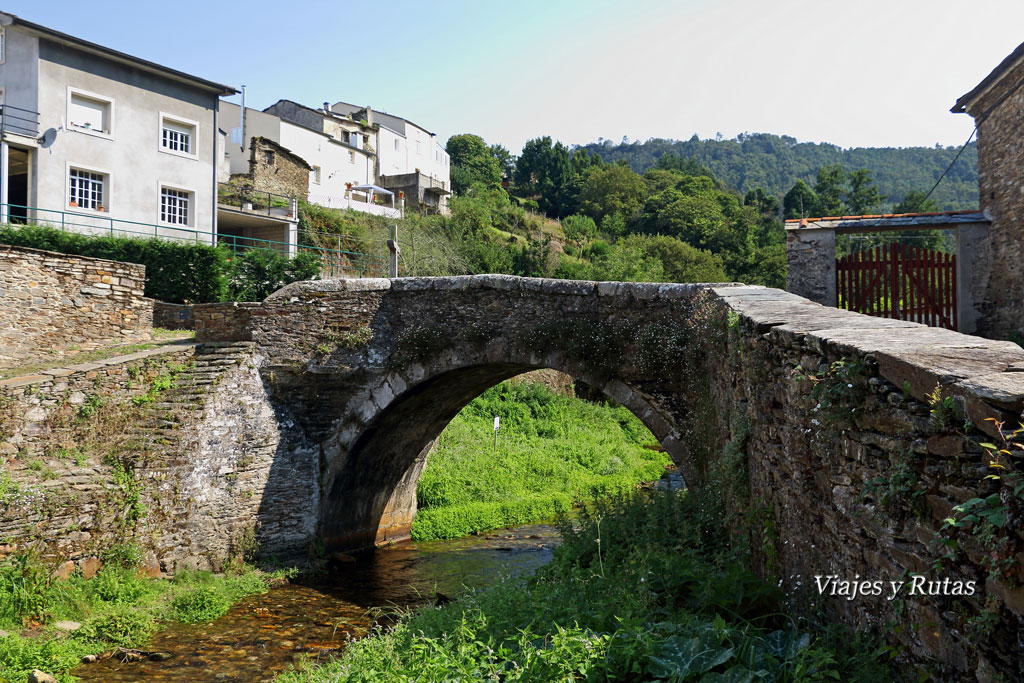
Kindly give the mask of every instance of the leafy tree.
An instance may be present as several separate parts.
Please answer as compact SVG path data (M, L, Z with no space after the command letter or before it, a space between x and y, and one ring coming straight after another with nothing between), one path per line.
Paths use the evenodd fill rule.
M477 183L488 185L498 185L502 178L501 166L481 137L470 134L453 135L447 142L446 149L451 161L451 174L452 188L455 194L463 194L468 188Z
M642 179L630 169L622 166L612 165L590 170L579 197L579 211L599 222L609 215L618 214L626 218L631 217L639 210L647 193L646 187Z
M647 257L655 257L661 262L664 280L670 282L720 282L728 280L721 258L705 250L698 249L680 240L667 236L651 236L633 235L617 243L626 249L637 248Z
M818 168L817 178L815 183L814 192L817 197L816 213L820 216L840 216L847 212L842 200L847 174L839 163Z
M588 216L575 214L568 216L562 220L562 227L565 234L568 239L574 242L582 249L585 242L593 238L597 232L597 226L593 219Z
M754 190L748 191L744 198L744 205L754 207L762 216L776 217L779 213L780 205L777 197L768 194L761 188L759 187Z
M491 155L498 163L502 179L511 179L513 175L515 167L515 158L507 148L499 144L493 144L488 149Z
M880 194L877 186L872 179L870 170L865 169L859 169L849 174L849 188L845 193L846 204L852 214L857 215L871 214L877 211L886 198Z
M818 204L817 195L807 185L803 180L797 180L791 189L785 195L783 201L783 208L784 218L788 219L810 217L816 215Z
M927 193L920 190L912 190L907 192L902 201L895 205L893 209L893 213L927 213L940 211L937 204L933 199L927 197Z

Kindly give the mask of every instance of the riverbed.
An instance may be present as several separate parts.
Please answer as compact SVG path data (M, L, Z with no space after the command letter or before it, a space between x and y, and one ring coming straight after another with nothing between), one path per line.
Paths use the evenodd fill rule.
M549 561L560 539L552 525L534 524L448 541L412 542L386 547L331 567L324 576L302 580L242 600L225 616L209 624L170 624L151 639L145 651L170 654L167 660L124 662L114 657L78 667L72 674L87 682L134 682L245 683L273 681L277 674L304 658L329 657L341 650L349 639L363 637L376 621L402 608L447 601L465 589L488 586L506 575L514 577L529 573Z

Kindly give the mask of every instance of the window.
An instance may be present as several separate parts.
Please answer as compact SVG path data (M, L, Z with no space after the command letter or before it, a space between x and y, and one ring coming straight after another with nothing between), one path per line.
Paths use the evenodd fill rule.
M395 151L399 151L400 145L399 139L396 138L394 141L394 147Z
M269 166L273 166L275 162L274 152L270 150L264 150L263 155L264 163Z
M160 211L160 218L161 222L178 225L189 225L189 205L190 197L188 192L167 188L161 188Z
M421 144L419 140L417 140L416 143L416 152L417 154L421 154Z
M5 63L5 50L6 44L5 27L0 27L0 64Z
M355 164L355 155L354 151L349 151L349 163Z
M310 182L314 184L321 184L321 168L318 166L314 166L310 172Z
M161 150L192 157L196 156L196 139L197 123L181 119L171 118L161 113L160 146Z
M112 132L112 125L113 101L102 97L73 90L69 88L68 119L70 128L99 135L109 136Z
M69 206L86 209L99 210L105 210L105 193L106 177L102 174L71 168L69 172Z

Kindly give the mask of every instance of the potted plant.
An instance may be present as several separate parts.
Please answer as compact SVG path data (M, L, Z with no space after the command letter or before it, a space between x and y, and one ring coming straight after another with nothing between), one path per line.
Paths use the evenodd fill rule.
M106 210L105 206L101 205L100 204L97 208L97 210L101 212L105 212Z
M399 191L398 194L398 198L400 199L404 199L405 195L404 191Z
M69 207L77 208L78 206L78 202L73 200L69 202Z

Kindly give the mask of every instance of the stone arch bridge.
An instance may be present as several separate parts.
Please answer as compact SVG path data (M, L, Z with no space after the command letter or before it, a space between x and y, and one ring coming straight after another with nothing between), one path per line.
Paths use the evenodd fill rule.
M830 308L778 290L748 286L578 282L483 275L462 277L303 282L287 286L263 302L195 306L194 315L199 342L245 342L252 350L247 364L221 383L207 412L194 467L181 491L219 501L216 516L193 520L196 529L214 528L216 537L234 534L255 515L263 553L283 555L320 548L352 549L406 537L415 511L415 485L433 440L461 408L490 385L533 368L554 368L584 380L633 411L655 434L690 483L706 482L722 488L731 533L749 541L755 566L782 579L794 595L824 574L888 581L921 572L933 578L977 582L978 594L952 608L941 595L906 602L826 600L826 611L854 626L912 621L897 637L912 656L935 663L949 680L976 671L1020 672L1010 649L970 642L970 623L998 605L1000 643L1024 634L1024 589L1013 587L1024 575L1024 540L1019 501L1009 500L1010 522L988 541L960 532L955 561L949 562L944 523L957 503L998 492L1002 484L985 478L987 458L979 444L999 438L993 420L1016 426L1024 409L1024 350L1014 344ZM1003 553L1009 580L992 578L992 553ZM250 476L245 498L231 494L239 476Z

